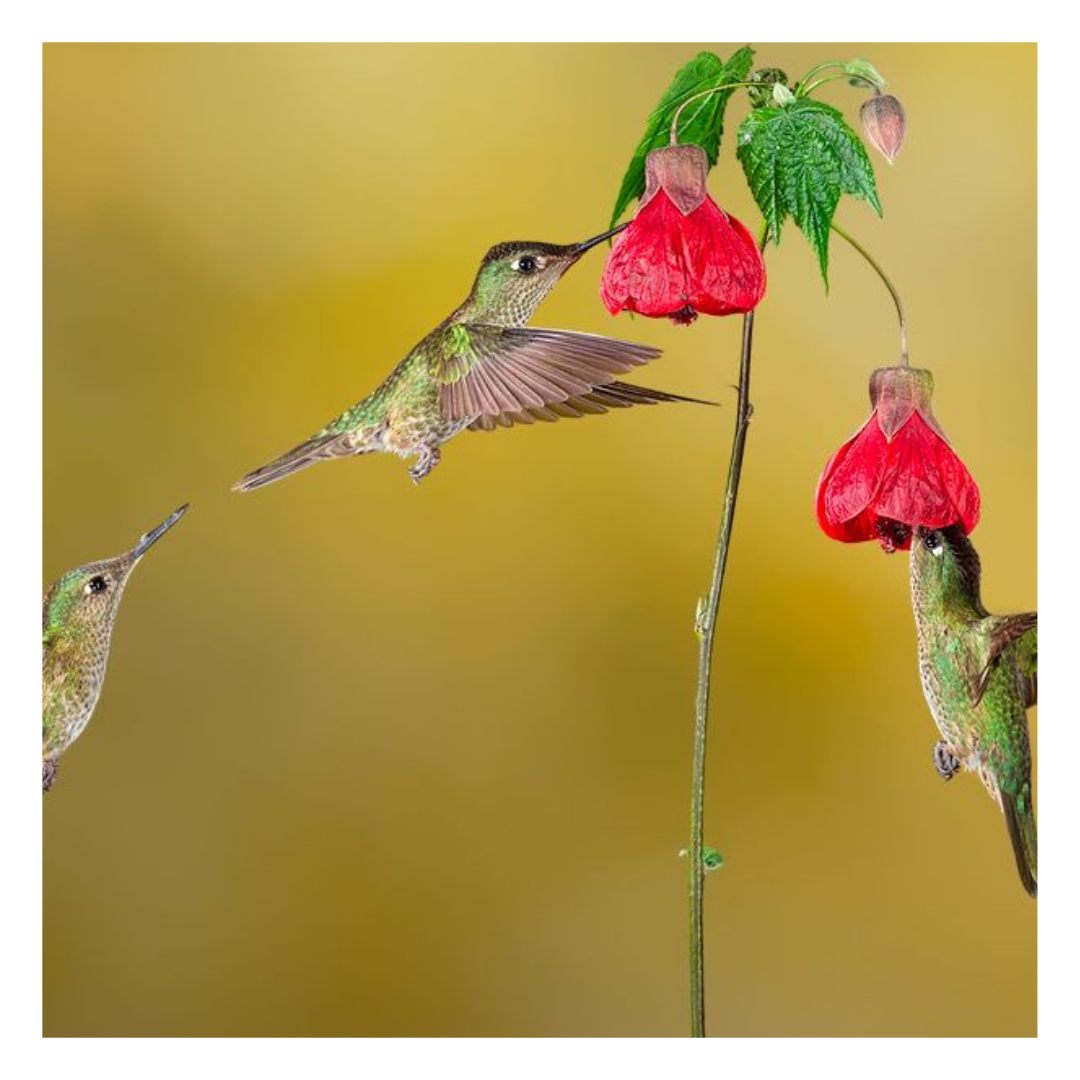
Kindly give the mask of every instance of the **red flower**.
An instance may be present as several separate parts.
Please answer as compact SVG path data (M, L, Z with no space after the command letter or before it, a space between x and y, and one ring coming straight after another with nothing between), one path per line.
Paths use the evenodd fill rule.
M958 522L968 534L979 521L980 499L977 485L949 445L930 408L933 379L930 372L901 366L875 370L870 379L870 394L874 412L864 426L838 450L826 466L817 488L816 506L818 522L828 536L848 543L877 539L886 551L909 548L914 526L938 529Z
M614 243L603 274L601 289L602 301L613 315L624 309L652 317L668 316L678 323L691 323L699 314L725 315L748 312L761 301L766 284L764 262L752 236L740 222L725 213L706 193L708 165L704 149L691 143L654 149L646 158L646 190L635 218Z

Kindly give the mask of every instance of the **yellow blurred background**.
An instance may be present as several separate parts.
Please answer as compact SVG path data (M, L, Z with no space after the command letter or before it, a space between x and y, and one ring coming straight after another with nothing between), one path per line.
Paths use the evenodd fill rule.
M678 67L705 46L729 56L729 44L612 46L50 45L44 49L45 583L76 564L119 552L184 500L192 511L135 573L116 626L106 692L44 805L44 1029L46 1035L677 1035L687 1033L685 874L695 662L694 605L708 578L730 442L740 321L702 318L692 328L605 314L598 297L602 250L581 261L538 313L537 324L620 335L665 349L638 382L723 401L723 410L664 406L453 441L433 475L416 489L399 460L379 456L320 466L251 496L229 493L236 477L296 443L364 394L465 295L485 248L511 237L570 243L602 230L646 116ZM705 838L729 860L707 883L708 1028L713 1035L1034 1035L1036 1020L1036 907L1020 888L1001 816L971 775L945 786L930 764L936 731L919 689L905 556L827 541L814 522L813 493L822 464L867 415L870 369L894 361L898 342L889 297L863 262L834 237L828 296L806 241L789 225L757 320L752 425L718 640ZM1034 46L758 45L757 63L799 76L819 60L866 55L907 106L909 138L894 168L873 157L886 217L845 199L837 216L886 265L910 309L912 362L935 371L937 416L983 489L984 600L997 612L1036 606L1036 51ZM735 97L711 190L755 231L759 221L733 150L746 99ZM855 122L864 94L839 82L820 94Z

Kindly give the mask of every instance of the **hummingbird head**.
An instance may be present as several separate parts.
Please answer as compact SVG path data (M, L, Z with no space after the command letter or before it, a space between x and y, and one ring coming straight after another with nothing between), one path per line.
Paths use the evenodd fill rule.
M147 550L183 515L187 508L186 503L158 526L142 536L132 549L116 557L92 563L67 572L50 588L43 602L43 635L47 641L65 637L75 640L85 640L88 645L106 646L120 600L130 574Z
M542 301L563 275L586 251L619 232L627 226L622 225L580 243L565 245L526 241L511 241L495 245L484 256L468 302L469 317L498 325L521 326L527 322Z
M976 550L960 524L956 523L941 529L931 529L920 526L914 529L911 546L912 587L924 603L948 606L955 604L979 605L981 572L980 560Z

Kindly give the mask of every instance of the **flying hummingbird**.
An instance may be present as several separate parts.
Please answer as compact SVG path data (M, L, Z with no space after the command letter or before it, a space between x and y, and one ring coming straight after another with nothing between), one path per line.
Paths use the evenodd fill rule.
M158 526L141 537L133 549L117 557L85 565L63 575L49 590L43 599L43 710L42 787L47 792L55 777L59 759L87 726L102 690L114 620L128 577L143 555L186 511L187 503Z
M923 691L942 738L933 749L934 767L946 781L963 769L976 772L1003 813L1022 883L1032 897L1037 895L1037 841L1031 782L1031 757L1026 710L1037 703L1037 612L1000 616L989 615L980 599L981 570L978 553L959 525L937 530L917 528L911 546L911 581Z
M481 430L606 412L608 408L693 399L615 381L617 376L660 355L659 349L582 333L525 327L533 312L568 269L589 249L621 231L624 225L578 244L558 245L536 242L506 242L491 248L484 257L469 297L405 357L378 388L305 442L236 482L234 490L251 491L320 461L379 451L416 459L409 476L419 483L440 461L440 445L466 429Z

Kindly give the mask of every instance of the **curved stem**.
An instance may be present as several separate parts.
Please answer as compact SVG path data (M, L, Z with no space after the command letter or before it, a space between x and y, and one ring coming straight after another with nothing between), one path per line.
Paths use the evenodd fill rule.
M899 323L900 339L900 362L904 367L909 365L907 338L907 325L905 313L900 296L896 288L884 270L865 248L840 226L832 223L831 228L854 248L869 264L873 268L887 288L895 304Z
M801 84L797 96L802 97L808 96L813 90L827 83L841 79L856 80L863 83L868 87L875 90L875 93L880 94L880 89L870 80L858 75L854 75L846 71L826 76L808 85Z
M673 116L670 131L670 145L678 145L678 123L683 109L694 101L725 90L729 90L744 86L757 86L761 84L748 81L738 81L710 88L704 91L694 94L682 102L677 108Z
M690 966L691 1034L695 1037L705 1037L704 968L704 930L703 909L705 868L703 839L705 772L712 664L717 617L724 579L748 429L753 409L749 398L754 311L744 315L736 422L709 594L700 601L695 627L699 641L692 780L689 901L690 905ZM767 231L758 247L764 247Z
M814 76L820 72L835 67L846 67L845 62L837 60L831 60L817 64L808 71L799 82L797 86L801 87L807 85Z

